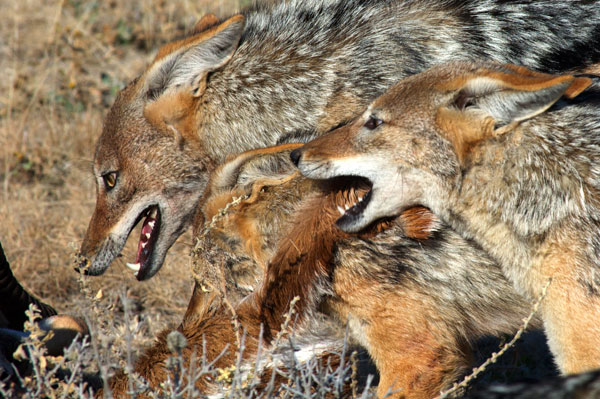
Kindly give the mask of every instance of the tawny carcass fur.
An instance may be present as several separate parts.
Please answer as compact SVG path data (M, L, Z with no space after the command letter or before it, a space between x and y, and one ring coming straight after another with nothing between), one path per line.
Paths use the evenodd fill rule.
M224 305L217 312L207 313L202 279L213 274L210 264L223 264L222 273L233 286L227 290L252 290L235 308L239 320L247 331L246 354L252 359L261 325L266 349L276 335L293 298L301 298L296 304L296 334L315 346L324 324L335 332L328 348L341 348L344 329L348 326L352 340L367 349L380 372L379 397L397 389L396 396L410 398L431 398L447 387L469 367L473 343L480 337L516 331L531 305L515 292L494 263L479 249L450 230L425 208L415 207L404 211L398 218L385 220L357 234L346 234L334 225L340 211L366 192L368 186L343 179L325 183L299 177L289 159L289 151L298 144L246 152L225 163L212 175L196 226L201 226L235 198L248 196L217 221L209 236L217 246L208 253L208 266L201 264L196 268L197 286L180 330L190 340L187 356L205 340L209 361L226 346L235 344L230 310ZM164 338L139 361L136 371L157 385L165 376L164 360L168 354ZM113 380L113 390L122 390L126 385L125 376ZM233 353L219 360L218 367L229 366L234 360Z
M415 204L425 205L462 235L477 242L500 264L505 275L520 293L532 299L539 297L549 283L541 310L549 345L562 372L573 373L600 368L600 186L600 93L594 77L541 74L519 66L482 63L455 63L438 67L400 82L372 103L362 115L352 123L314 141L291 154L303 175L318 179L336 178L341 175L361 176L371 182L372 190L336 222L346 232L358 231L382 217L397 215Z
M188 37L165 45L145 71L122 90L107 116L95 152L94 173L97 184L96 207L81 247L85 270L92 275L102 274L119 253L136 223L143 220L136 259L129 264L139 280L150 278L160 269L169 247L190 224L211 172L230 154L284 142L307 141L353 119L377 96L398 80L435 64L460 59L490 59L523 64L536 69L553 72L584 68L600 61L600 1L561 2L546 0L524 2L491 0L422 0L400 1L376 0L292 0L273 5L256 6L223 21L207 15Z

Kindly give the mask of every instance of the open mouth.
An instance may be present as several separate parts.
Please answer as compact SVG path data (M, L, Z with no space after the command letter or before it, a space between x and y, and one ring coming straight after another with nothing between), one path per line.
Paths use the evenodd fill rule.
M364 212L371 200L372 196L372 183L366 178L355 176L348 177L337 178L344 181L342 184L346 185L346 189L343 190L337 200L337 209L341 217L337 219L336 224L341 227L342 226L353 224Z
M125 263L129 268L135 272L134 274L139 281L143 281L148 273L155 245L157 241L160 232L161 218L160 210L157 205L152 205L140 214L139 219L145 218L142 226L135 263Z

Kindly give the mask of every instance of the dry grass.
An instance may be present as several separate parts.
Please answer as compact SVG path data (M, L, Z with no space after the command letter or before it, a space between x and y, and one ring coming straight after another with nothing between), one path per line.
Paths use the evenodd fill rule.
M0 69L4 75L0 83L0 238L16 276L29 290L55 307L59 312L81 314L90 310L84 305L88 300L79 288L78 277L72 266L72 257L84 234L95 204L95 188L91 172L94 144L101 131L103 117L119 89L142 71L160 45L186 32L203 13L229 14L244 5L244 1L226 0L152 0L130 1L34 0L13 1L1 0L2 21L0 28ZM151 310L144 320L146 324L145 336L149 337L165 325L179 322L191 294L192 284L188 256L192 237L185 235L173 247L158 278L139 284L120 259L104 276L85 280L92 295L103 289L103 300L115 309L116 317L123 313L117 297L121 293L131 300L134 316L144 309ZM121 259L134 260L137 235L135 231Z

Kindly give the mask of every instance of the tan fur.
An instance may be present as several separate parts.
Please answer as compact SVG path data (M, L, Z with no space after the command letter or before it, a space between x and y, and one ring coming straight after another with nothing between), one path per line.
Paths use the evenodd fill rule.
M364 211L344 226L346 231L356 231L376 218L395 215L417 202L428 206L466 237L476 239L501 265L506 275L521 293L534 299L540 296L547 283L552 281L541 308L550 346L562 372L575 373L600 367L600 266L597 259L598 176L594 168L600 156L596 150L600 132L595 128L600 120L596 105L597 88L580 101L568 102L590 87L593 81L589 77L553 76L510 65L456 63L438 67L400 82L371 104L363 116L347 126L315 140L295 152L292 158L306 176L321 179L347 175L363 176L373 183L373 198ZM558 108L550 109L556 101L564 101Z
M395 397L421 398L425 399L435 397L443 388L448 386L457 379L469 358L467 354L470 350L464 343L458 342L441 320L439 306L427 292L423 292L416 286L401 290L387 289L371 280L366 280L359 278L347 268L339 268L336 274L334 289L338 297L333 300L335 311L342 320L356 318L366 324L365 333L369 346L369 351L380 372L380 380L377 391L378 397L382 398L392 392L396 392Z
M474 121L472 117L467 116L461 111L455 109L441 108L436 116L436 121L444 132L446 132L446 137L453 145L460 162L464 163L467 157L476 143L485 138L490 138L494 136L494 120L490 118Z

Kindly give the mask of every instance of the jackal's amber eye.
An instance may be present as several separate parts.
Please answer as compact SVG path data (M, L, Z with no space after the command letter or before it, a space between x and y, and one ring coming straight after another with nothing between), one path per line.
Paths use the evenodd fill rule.
M377 118L373 115L371 115L365 123L364 126L365 127L370 130L373 130L382 124L383 124L383 121L382 120Z
M117 172L111 172L102 176L107 190L111 190L116 185L117 181Z

